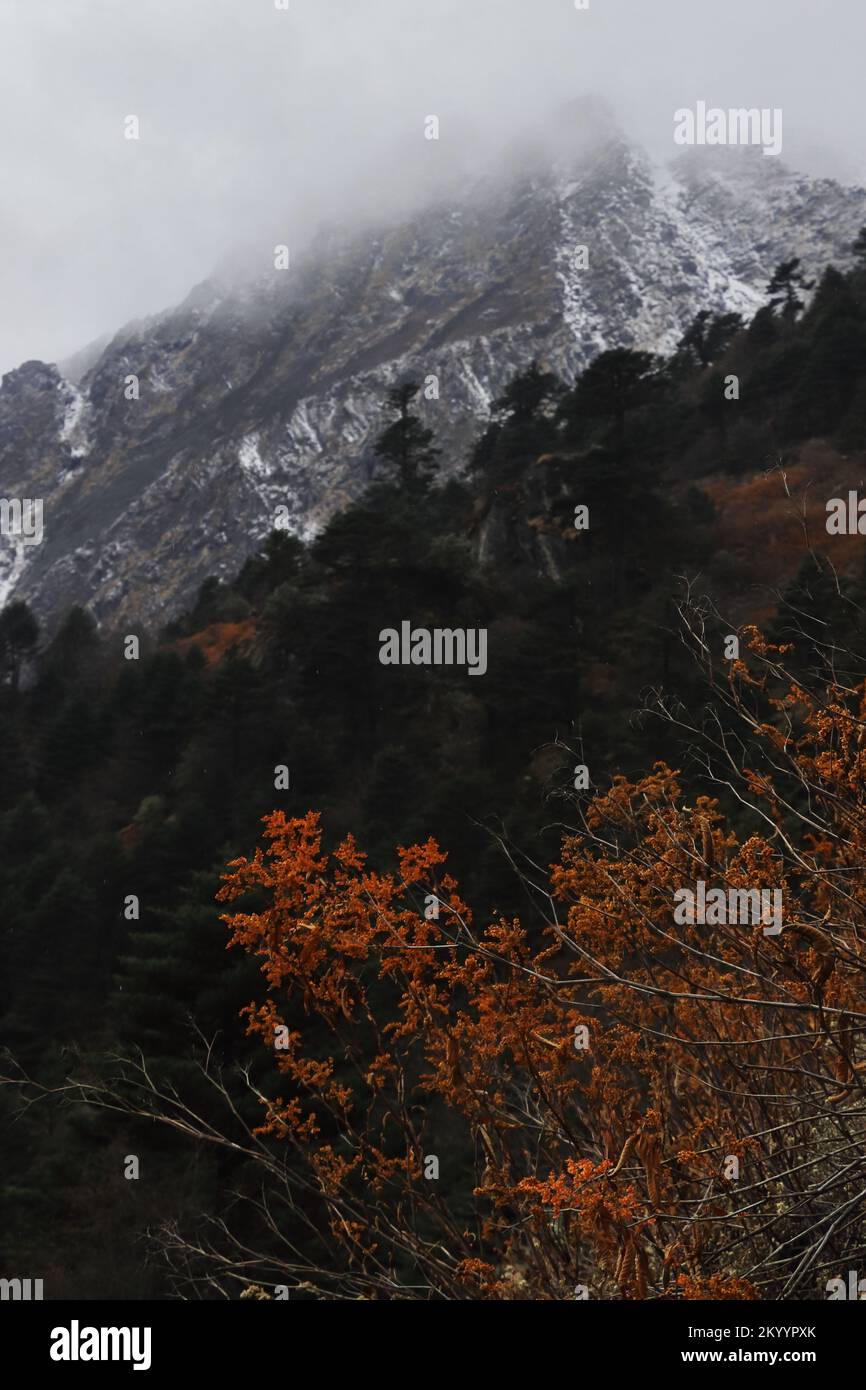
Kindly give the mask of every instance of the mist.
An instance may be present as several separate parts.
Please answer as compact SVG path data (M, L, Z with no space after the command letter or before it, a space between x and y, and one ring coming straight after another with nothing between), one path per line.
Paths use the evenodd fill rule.
M592 0L585 12L569 0L290 0L287 12L270 0L41 0L0 0L0 107L4 196L0 224L0 373L34 357L55 362L127 322L175 303L240 246L251 271L271 264L275 244L301 249L323 221L350 227L363 216L396 217L450 179L476 176L491 166L501 151L573 98L596 93L606 100L626 132L660 161L674 157L673 112L697 102L784 110L784 163L846 182L866 181L861 90L866 8L847 0L729 0L719 8L684 0ZM424 119L435 113L441 125L438 142L424 139ZM124 121L132 114L140 121L140 139L124 138Z

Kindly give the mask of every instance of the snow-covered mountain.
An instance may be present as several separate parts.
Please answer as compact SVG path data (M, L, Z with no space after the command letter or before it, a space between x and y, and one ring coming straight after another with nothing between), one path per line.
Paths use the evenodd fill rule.
M799 175L755 149L691 150L661 171L612 127L587 133L574 114L553 149L526 148L508 166L394 226L324 235L286 271L267 266L251 278L218 273L195 288L179 307L123 328L111 341L80 353L64 377L55 366L31 360L5 376L0 391L0 496L44 499L44 540L30 547L0 535L0 601L22 596L48 621L72 603L86 603L102 621L159 626L184 606L207 575L232 576L273 525L278 506L287 508L292 529L307 537L367 485L376 468L371 445L385 424L384 388L407 375L438 380L439 397L421 406L443 449L443 468L457 471L504 383L536 356L568 380L605 347L629 345L667 352L700 308L756 311L775 264L797 254L812 276L830 262L848 265L852 240L866 220L866 191ZM135 375L140 399L127 399L126 382Z

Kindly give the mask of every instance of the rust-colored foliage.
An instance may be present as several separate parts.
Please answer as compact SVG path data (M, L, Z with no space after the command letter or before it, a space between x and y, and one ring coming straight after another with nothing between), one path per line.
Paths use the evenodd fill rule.
M227 915L232 943L260 957L268 997L247 1009L250 1029L272 1048L278 1026L288 1026L288 1046L275 1052L282 1094L263 1100L260 1135L291 1146L287 1161L306 1195L308 1217L326 1234L333 1276L365 1297L568 1298L583 1284L594 1298L820 1297L818 1280L862 1248L864 1176L863 1002L866 823L864 800L866 687L810 694L782 678L781 654L752 633L749 659L734 663L721 693L750 741L715 735L714 754L743 811L732 819L710 795L685 804L679 776L663 764L635 783L621 778L590 801L548 876L533 885L541 909L538 922L497 919L476 926L435 842L400 850L393 874L373 872L352 838L326 854L318 815L266 818L264 848L231 866L219 897L231 904L252 889L265 896L265 910ZM781 935L765 935L761 924L676 925L673 894L699 880L728 888L781 888L785 921ZM439 900L439 920L425 920L427 894ZM440 1159L439 1180L424 1175L430 1154ZM590 1046L574 1046L585 1024Z
M256 637L256 624L251 618L240 622L225 622L215 623L187 638L179 639L176 643L176 649L184 655L194 647L201 652L208 667L215 668L232 648L236 648L240 653L248 650Z
M715 579L719 601L729 619L760 623L771 620L776 610L773 596L793 581L802 563L804 533L813 554L830 556L840 574L858 566L862 540L857 536L829 536L826 527L826 500L835 496L846 497L848 489L857 489L863 476L863 457L839 455L823 440L812 440L794 450L786 466L760 473L740 476L722 473L700 484L715 504L717 517L712 527L711 553L725 552L732 562L732 574L717 573Z

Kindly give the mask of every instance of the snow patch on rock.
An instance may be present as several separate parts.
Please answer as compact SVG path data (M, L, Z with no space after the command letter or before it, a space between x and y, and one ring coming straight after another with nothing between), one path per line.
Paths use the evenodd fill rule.
M84 457L90 452L90 443L87 426L89 412L89 402L87 396L74 384L68 381L62 381L59 388L62 398L65 402L64 415L59 435L60 441L68 447L71 457L76 459Z
M257 481L265 481L270 478L272 470L267 463L263 460L259 451L259 434L255 433L244 437L241 442L238 455L241 467L247 475Z

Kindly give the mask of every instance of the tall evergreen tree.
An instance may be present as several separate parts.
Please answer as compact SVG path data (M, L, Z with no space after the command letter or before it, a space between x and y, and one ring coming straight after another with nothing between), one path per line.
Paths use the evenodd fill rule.
M814 287L815 281L806 281L800 269L800 258L794 258L781 263L777 266L767 287L767 291L772 309L781 309L781 317L788 322L793 322L804 307L804 302L800 297L801 292L807 292Z
M395 466L404 487L414 490L429 483L439 452L433 445L434 434L410 408L421 389L416 382L408 381L387 391L388 408L396 412L398 417L384 432L377 442L375 448L376 455Z
M651 353L627 349L615 349L601 353L580 376L573 391L563 404L563 413L569 426L579 431L585 421L602 422L611 428L613 447L618 458L622 458L626 449L626 418L635 410L650 403L659 391L662 383L661 360Z
M706 368L714 361L723 354L733 337L743 326L742 316L738 313L713 314L710 310L702 310L696 316L678 344L679 351L691 354L702 368Z
M492 412L505 414L509 419L518 422L525 422L534 418L543 405L557 394L561 388L556 375L543 369L535 359L527 369L519 373L509 382L501 396L492 403Z
M38 645L40 631L38 622L25 601L15 600L0 611L0 668L4 679L8 680L14 693L18 691L22 666L34 656Z

